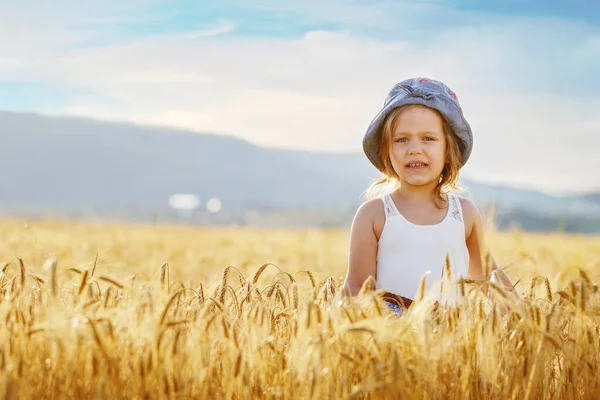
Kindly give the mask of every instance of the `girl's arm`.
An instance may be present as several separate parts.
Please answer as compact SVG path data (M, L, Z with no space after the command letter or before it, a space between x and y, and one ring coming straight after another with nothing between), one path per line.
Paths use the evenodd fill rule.
M466 242L470 257L469 276L474 279L486 279L489 277L484 275L484 234L482 217L479 211L473 202L465 198L461 198L461 202L467 231L466 234ZM499 269L493 257L490 257L491 265L491 270L486 272L490 275L493 271L500 278L505 290L519 296L511 280L503 270Z
M358 294L365 281L370 280L369 289L376 289L375 283L376 275L376 265L378 241L375 229L375 220L378 213L383 213L383 208L379 199L373 199L362 204L357 211L353 220L350 235L349 257L347 274L342 289L342 293L348 296L354 296Z

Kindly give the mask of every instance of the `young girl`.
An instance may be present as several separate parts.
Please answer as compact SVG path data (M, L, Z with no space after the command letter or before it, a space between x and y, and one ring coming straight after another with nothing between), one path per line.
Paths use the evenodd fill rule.
M465 165L471 153L473 140L471 128L464 116L455 93L441 82L426 78L412 78L399 83L391 89L381 110L370 124L363 140L364 152L373 165L383 173L383 177L374 183L367 192L368 200L359 207L354 218L350 235L349 267L342 291L347 295L356 295L367 279L371 289L383 289L405 306L409 306L419 289L421 279L425 274L426 290L430 293L439 288L447 256L456 281L460 277L483 280L483 227L481 215L473 202L450 192L456 187L460 167ZM492 262L492 269L507 289L516 294L511 279Z

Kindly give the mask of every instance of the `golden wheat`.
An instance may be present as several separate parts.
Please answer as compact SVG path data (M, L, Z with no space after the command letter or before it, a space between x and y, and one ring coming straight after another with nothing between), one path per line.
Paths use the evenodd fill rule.
M344 298L339 290L346 268L348 237L344 230L266 230L48 221L5 221L0 224L0 266L0 392L7 398L164 398L439 398L447 399L470 398L501 399L599 398L600 394L600 302L599 283L600 238L493 232L487 237L495 259L515 281L523 299L516 299L493 282L484 282L487 291L473 290L480 283L463 278L459 289L467 300L458 306L428 304L422 286L417 301L399 318L365 282L359 298ZM447 263L444 276L452 277L452 267Z

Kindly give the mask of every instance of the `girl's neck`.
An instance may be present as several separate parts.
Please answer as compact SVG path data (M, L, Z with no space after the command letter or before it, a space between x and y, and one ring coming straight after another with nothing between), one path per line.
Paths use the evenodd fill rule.
M403 182L397 192L398 197L403 199L420 202L434 202L434 196L435 184L433 183L429 185L419 186L412 186Z

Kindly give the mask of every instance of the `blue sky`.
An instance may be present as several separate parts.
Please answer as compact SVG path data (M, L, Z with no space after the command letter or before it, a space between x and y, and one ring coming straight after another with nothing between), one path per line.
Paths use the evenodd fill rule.
M475 132L475 149L463 175L478 179L556 191L600 189L600 179L585 171L600 171L600 30L600 2L587 1L467 0L378 1L316 0L294 1L276 0L201 2L186 1L172 2L155 0L54 2L48 3L0 0L0 109L81 116L175 126L198 131L232 134L260 145L335 152L360 151L362 135L393 83L410 76L428 76L443 80L456 91Z

